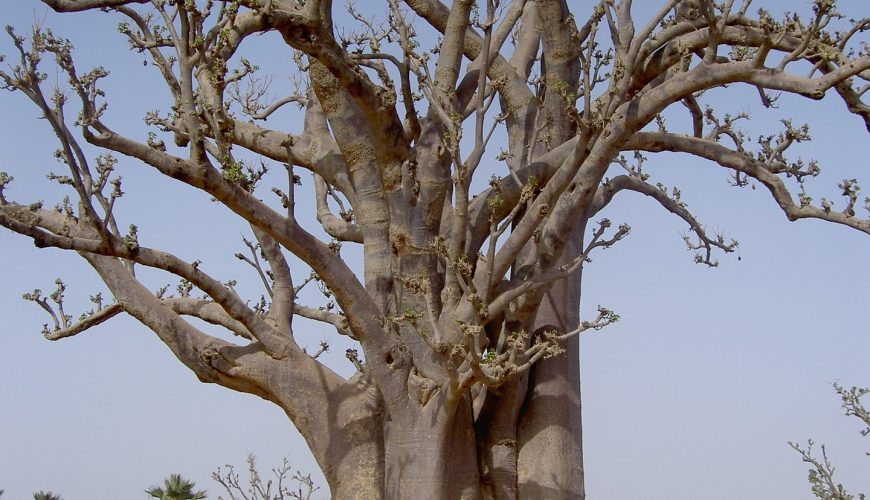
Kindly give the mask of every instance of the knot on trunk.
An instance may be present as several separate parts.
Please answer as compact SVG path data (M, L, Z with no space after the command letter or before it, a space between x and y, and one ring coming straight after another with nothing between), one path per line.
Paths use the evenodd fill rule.
M415 395L417 400L421 406L425 406L430 400L432 396L438 389L438 385L432 380L420 374L416 368L410 372L408 382L409 392Z

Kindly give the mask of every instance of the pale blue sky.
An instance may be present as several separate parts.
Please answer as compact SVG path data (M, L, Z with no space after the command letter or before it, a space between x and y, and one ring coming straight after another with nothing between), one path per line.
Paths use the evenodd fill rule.
M599 303L617 311L623 319L613 327L582 339L585 454L589 499L810 499L805 466L785 442L810 438L826 444L840 480L855 491L870 492L870 440L859 437L857 423L842 416L830 383L870 386L870 238L851 229L813 221L788 222L765 191L728 187L724 171L699 161L663 154L648 164L654 180L681 187L684 199L703 222L740 240L740 258L722 255L717 270L694 265L679 235L686 225L641 196L624 195L605 214L617 223L630 222L633 234L614 248L597 256L585 270L584 308L591 313ZM257 454L264 472L287 456L299 469L317 473L305 447L279 408L258 398L199 383L150 332L130 319L118 318L80 336L51 344L38 333L48 317L19 296L37 287L50 292L58 275L68 283L69 310L75 315L88 306L87 295L102 288L80 258L55 250L36 250L28 240L3 230L0 236L0 487L11 500L26 498L35 490L52 489L68 500L145 498L142 489L178 471L217 497L219 492L209 473L228 461L242 467L248 450ZM147 244L169 248L188 260L200 259L221 279L239 278L254 299L256 279L232 254L242 249L243 226L204 196L157 177L147 168L124 159L119 166L127 193L118 209L124 224L136 223ZM101 64L113 71L105 86L109 93L109 121L121 130L140 134L143 112L166 105L166 95L141 55L128 52L116 31L116 19L98 15L56 16L33 0L5 3L0 20L25 34L35 19L74 41L80 68ZM868 136L861 122L835 101L789 100L776 112L762 111L751 93L729 88L710 96L722 109L752 111L751 135L774 132L779 114L810 122L815 141L799 151L820 161L824 174L809 185L814 195L840 201L835 185L845 176L868 180ZM45 180L46 172L63 168L50 156L56 146L45 123L22 96L0 93L0 168L17 178L7 192L12 200L58 202L63 195ZM276 86L287 81L279 60L287 55L264 36L254 41L277 65ZM870 15L865 0L840 1L841 10L853 16ZM298 132L298 116L288 112L268 124ZM755 2L759 5L808 9L810 2ZM204 215L196 225L184 225L173 212ZM336 342L334 364L344 373L351 369ZM309 345L315 346L329 332L312 326ZM0 53L11 54L9 39L0 36ZM147 275L154 288L169 281ZM634 2L649 9L654 2Z

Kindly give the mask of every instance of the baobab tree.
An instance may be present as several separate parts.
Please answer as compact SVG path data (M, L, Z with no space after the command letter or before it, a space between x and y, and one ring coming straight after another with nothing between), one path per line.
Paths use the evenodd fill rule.
M862 39L870 21L843 18L830 0L815 0L806 12L779 19L745 1L669 0L648 18L639 19L630 2L498 1L387 0L382 21L349 9L360 29L350 33L335 28L332 1L236 0L232 2L151 0L42 0L58 13L101 9L165 82L166 108L146 115L147 129L136 135L120 132L107 116L106 69L77 69L72 43L39 26L25 37L9 27L17 52L0 75L4 87L26 96L38 108L60 143L56 156L69 172L48 175L72 195L54 208L13 197L12 175L0 173L0 225L33 240L36 245L75 251L96 271L112 298L93 295L94 309L76 318L63 311L64 281L47 297L37 290L25 296L52 316L43 334L50 340L68 339L125 312L149 328L200 380L259 396L281 407L309 445L335 498L583 498L578 334L611 325L619 316L605 308L580 318L581 270L593 254L617 243L631 230L597 215L626 192L643 193L687 225L686 242L700 265L716 266L717 253L733 253L738 243L707 229L690 211L678 191L652 182L647 160L661 151L689 155L729 171L733 185L765 188L789 220L816 218L870 234L855 178L838 185L845 201L813 200L806 184L821 171L816 163L790 157L789 147L810 139L808 127L783 120L781 129L753 138L744 130L747 114L714 108L704 94L724 86L755 88L759 106L776 107L778 94L792 94L816 100L832 94L870 130L870 108L861 100L870 80L870 54ZM124 157L207 194L250 226L249 253L237 254L262 278L265 298L252 304L215 270L148 245L135 225L114 213L127 187L113 171ZM274 101L253 53L243 57L248 39L265 32L277 32L300 73L300 85ZM357 373L346 379L301 347L296 317L323 322L358 346L346 352ZM318 230L308 228L296 201L303 171L310 173ZM180 279L177 297L142 284L142 269L157 269ZM267 118L292 104L304 108L304 122L294 130L273 130ZM299 291L316 282L330 301L320 308L301 301ZM361 270L342 260L342 245L362 248ZM230 341L185 318L203 320L233 334ZM287 262L291 254L311 269L300 273ZM427 43L426 30L439 34L438 42ZM504 144L494 144L495 131L503 132ZM268 170L283 172L280 184ZM63 74L57 87L48 77Z

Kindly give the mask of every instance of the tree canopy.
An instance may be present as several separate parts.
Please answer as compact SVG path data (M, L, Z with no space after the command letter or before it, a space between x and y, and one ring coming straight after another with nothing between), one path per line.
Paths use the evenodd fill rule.
M870 80L870 56L863 36L870 22L840 16L833 2L818 0L804 13L776 17L745 2L669 1L641 20L629 0L570 7L562 1L453 2L389 0L381 20L350 7L355 32L337 28L331 1L154 2L110 0L44 1L58 12L104 9L134 52L163 79L165 104L145 117L145 130L121 131L110 120L112 97L102 90L108 70L76 68L73 43L39 25L27 37L10 28L15 50L0 76L6 88L24 95L37 107L61 145L55 155L67 172L47 174L70 194L55 207L14 197L13 174L0 173L0 224L41 246L76 251L94 269L109 291L91 296L94 307L77 317L63 309L67 284L58 278L55 290L24 295L51 316L43 332L50 341L72 337L125 312L149 328L201 380L259 396L281 406L307 441L336 497L575 498L583 494L577 335L617 322L620 316L603 305L580 318L581 269L592 257L628 236L631 227L602 217L602 212L631 192L642 194L685 223L685 242L700 265L717 266L718 254L736 252L737 242L703 225L689 209L679 188L656 181L654 157L675 152L721 167L735 187L766 190L788 220L815 219L870 233L857 179L848 177L835 186L843 200L815 195L811 182L822 166L789 153L810 138L810 127L784 118L777 130L753 131L749 112L726 102L727 91L745 100L748 87L760 107L776 108L789 94L816 101L830 94L857 125L870 129L870 108L861 100ZM115 174L120 161L134 161L207 196L250 226L237 256L262 280L262 296L246 296L222 270L150 245L131 214L115 214L131 186ZM298 72L294 86L279 93L253 54L241 57L251 37L275 31ZM301 318L327 324L355 346L345 352L356 373L346 378L320 361L330 343L304 350ZM300 106L304 115L283 129L271 126L287 106ZM153 285L156 270L179 280L174 288ZM314 287L326 298L318 304L301 299ZM178 217L191 225L199 220L179 209ZM352 252L360 252L361 267L347 263Z

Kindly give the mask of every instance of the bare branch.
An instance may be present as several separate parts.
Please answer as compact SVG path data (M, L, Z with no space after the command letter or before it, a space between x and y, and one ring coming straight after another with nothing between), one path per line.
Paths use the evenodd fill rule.
M862 403L860 399L870 394L870 388L861 388L853 386L849 390L837 383L833 383L833 387L837 393L841 398L841 404L846 416L854 416L862 422L865 428L859 431L862 436L870 436L870 411Z
M14 204L8 204L0 207L0 224L32 238L37 246L69 249L92 254L118 257L150 267L164 270L184 278L204 291L223 307L231 317L245 326L252 335L266 345L270 352L279 357L286 355L286 351L289 347L287 340L282 338L266 323L245 305L237 295L221 283L200 270L199 263L187 263L168 253L141 246L133 239L122 241L113 238L108 246L101 241L75 234L63 236L62 231L69 232L68 225L55 214L44 210L39 211L39 225L52 231L41 230L35 226L29 226L25 221L35 216L30 208ZM63 327L67 326L65 322L61 321Z
M111 304L100 310L92 313L88 315L84 318L66 327L50 332L45 332L45 337L49 340L57 340L73 336L98 325L104 322L122 312L123 308L118 304Z
M796 443L792 442L787 443L791 447L801 455L803 462L810 464L811 468L809 472L809 480L812 492L819 498L835 500L854 500L855 497L847 492L842 484L836 483L833 478L836 469L831 464L827 456L825 445L821 445L822 457L820 461L813 456L812 448L815 443L809 439L805 449ZM863 499L863 494L859 496Z
M860 219L854 216L832 210L828 207L815 207L809 204L812 200L805 196L797 204L782 180L777 176L778 172L788 173L789 168L778 161L768 166L763 156L761 160L744 152L732 150L711 141L673 134L651 133L637 133L626 145L626 149L632 149L657 152L668 151L689 153L707 159L756 179L768 188L776 201L790 220L805 218L816 218L845 225L861 231L870 234L870 219ZM848 190L844 189L851 204L851 194L855 189L847 182Z
M680 198L680 190L674 187L670 196L666 187L660 184L655 186L643 181L639 174L618 176L604 183L596 194L591 211L597 213L610 202L615 194L623 190L638 192L656 200L668 211L678 216L688 224L691 231L695 234L697 241L693 243L688 236L683 236L688 248L695 251L695 261L715 268L719 263L712 257L713 248L717 248L726 253L730 253L736 250L738 243L733 240L727 243L723 235L709 236L704 228L690 212Z
M225 310L216 302L204 299L196 299L188 297L171 297L163 300L163 303L169 307L179 315L192 316L212 324L223 327L229 330L234 334L242 338L253 341L255 339L244 325L227 314Z
M342 207L339 213L341 218L333 214L328 204L327 198L331 191L331 188L321 176L315 174L314 178L316 201L316 214L317 220L321 225L327 234L340 241L350 241L358 243L363 243L363 235L361 230L357 224L353 223L353 210L347 211Z

